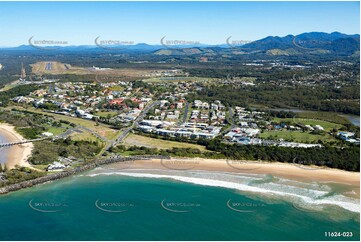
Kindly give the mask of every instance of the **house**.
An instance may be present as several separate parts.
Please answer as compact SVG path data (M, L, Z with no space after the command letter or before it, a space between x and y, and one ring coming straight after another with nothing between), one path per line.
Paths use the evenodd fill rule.
M342 132L338 132L337 135L338 136L343 140L349 140L351 138L356 134L352 132L340 131Z
M122 105L124 100L123 98L118 98L116 99L110 100L109 103L111 105Z
M323 127L319 125L315 125L314 128L319 131L324 131L324 128Z
M181 109L183 107L183 103L181 102L177 102L176 106L177 104L176 108L178 109Z
M47 171L61 171L66 168L69 167L59 162L55 161L47 167Z
M41 135L44 137L52 137L54 134L50 132L43 132Z

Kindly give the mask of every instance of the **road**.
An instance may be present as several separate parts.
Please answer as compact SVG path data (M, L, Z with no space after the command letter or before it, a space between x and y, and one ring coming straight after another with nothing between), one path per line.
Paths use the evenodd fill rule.
M157 105L161 104L160 103L160 101L155 101L149 104L145 107L134 121L133 124L129 127L123 130L122 131L117 137L115 140L109 141L109 143L107 145L105 150L107 150L112 146L114 146L122 142L123 140L129 133L133 128L138 126L138 125L144 118L149 111Z
M230 124L230 127L229 127L222 132L222 135L227 133L236 127L236 126L234 122L234 112L232 108L230 106L229 109L229 116L228 120Z
M180 125L184 124L185 123L186 123L188 115L190 103L186 102L186 104L183 116L181 123L177 123Z

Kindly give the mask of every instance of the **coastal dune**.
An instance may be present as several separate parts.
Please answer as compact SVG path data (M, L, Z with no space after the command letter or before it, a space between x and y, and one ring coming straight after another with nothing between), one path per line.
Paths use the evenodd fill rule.
M30 165L27 161L28 159L31 155L33 147L33 143L25 143L27 144L15 145L5 149L1 154L5 153L6 155L6 164L9 169L13 168L17 165L25 167L30 167ZM11 142L24 141L25 139L18 133L16 131L14 126L8 124L0 123L0 133L6 138L7 142ZM4 149L6 148L1 148Z

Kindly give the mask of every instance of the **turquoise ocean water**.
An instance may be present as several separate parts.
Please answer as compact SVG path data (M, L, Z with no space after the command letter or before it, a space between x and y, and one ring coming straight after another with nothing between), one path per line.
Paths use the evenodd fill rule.
M309 183L301 183L265 175L243 175L228 173L200 172L156 171L142 171L112 170L100 168L87 173L5 195L0 197L0 215L1 221L0 240L360 240L359 213L350 211L360 209L357 200L344 198L343 194L351 189L340 185ZM341 232L343 236L349 236L352 231L352 237L325 237L325 232ZM247 191L250 187L257 192Z

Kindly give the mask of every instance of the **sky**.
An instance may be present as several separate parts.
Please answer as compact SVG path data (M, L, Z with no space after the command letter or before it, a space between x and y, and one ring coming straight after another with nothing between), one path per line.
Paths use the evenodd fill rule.
M349 34L360 34L360 9L359 2L0 2L0 46L16 46L28 43L29 38L34 36L33 40L45 40L60 41L72 45L93 45L96 37L100 36L99 39L139 43L160 44L160 39L165 36L167 41L175 40L208 44L221 44L226 43L226 39L231 36L231 41L247 41L260 39L269 36L284 36L290 34L296 35L305 32L317 31L330 33L336 31Z

